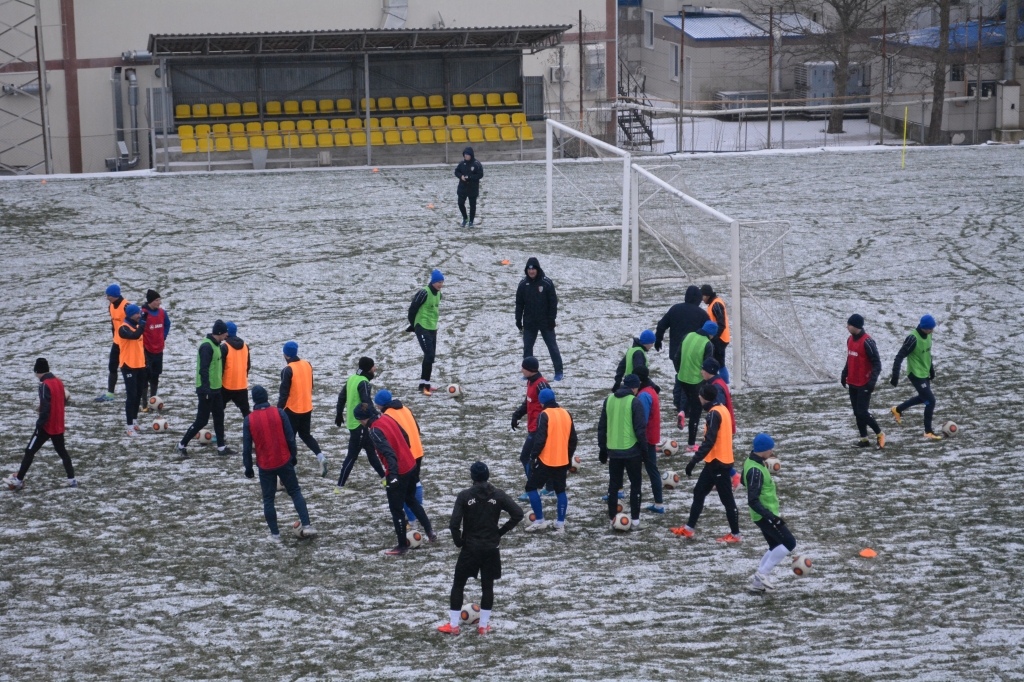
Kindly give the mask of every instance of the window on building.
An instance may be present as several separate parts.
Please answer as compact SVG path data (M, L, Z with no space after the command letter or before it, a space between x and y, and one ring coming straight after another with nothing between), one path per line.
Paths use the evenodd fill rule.
M672 66L673 80L678 81L680 73L679 45L673 43L672 48Z
M871 64L867 64L862 67L862 86L866 88L870 88L871 84L871 78L872 68Z
M950 68L950 76L949 80L952 82L963 82L964 78L964 64L953 64Z
M646 48L654 48L654 12L650 10L646 10L644 16L644 44Z
M982 81L981 86L981 97L984 98L992 97L995 95L996 85L997 81ZM968 81L967 94L969 96L974 96L976 91L976 86L977 84L975 80Z

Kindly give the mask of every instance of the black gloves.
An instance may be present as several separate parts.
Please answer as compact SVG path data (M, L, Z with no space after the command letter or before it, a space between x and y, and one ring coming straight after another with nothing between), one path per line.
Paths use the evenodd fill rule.
M845 376L843 377L841 377L840 382L841 383L842 387L847 388L847 384Z
M406 329L405 331L408 332L414 332L414 325L410 324Z
M692 473L695 466L698 460L696 458L692 458L687 465L685 469L685 473L688 477L692 477Z
M337 427L341 427L343 421L341 412L337 412L334 422Z
M785 521L782 517L776 516L767 519L769 524L775 529L778 530L785 525Z
M608 460L608 453L606 448L602 448L599 453L599 460L601 464L607 464Z
M140 322L144 322L146 321L148 317L148 313L147 308L143 307L140 314Z
M516 325L519 331L523 331L523 325L521 321L517 321L516 324Z
M893 387L897 387L899 382L899 378L898 374L894 373L893 373L889 382Z
M396 476L388 479L387 480L387 485L390 486L398 483L398 477Z
M512 417L511 422L511 426L512 430L516 430L518 428L519 422L519 418L515 417Z
M935 375L934 365L933 364L930 368L929 373L929 378L930 380L934 379Z
M254 478L254 470L250 467L251 468L246 468L244 474L246 478L250 479Z
M617 391L620 387L620 382L616 382L613 386L611 390L613 393Z
M876 384L876 381L870 381L865 387L865 389L869 392L873 392L875 388Z
M660 352L661 352L663 346L661 341L660 340L655 342L654 347L655 351Z

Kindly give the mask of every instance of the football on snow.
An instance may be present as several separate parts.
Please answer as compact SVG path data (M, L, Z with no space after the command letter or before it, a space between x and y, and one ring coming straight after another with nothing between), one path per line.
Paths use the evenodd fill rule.
M679 486L681 481L680 476L676 473L671 471L667 471L662 474L662 480L663 488L671 490Z
M476 604L470 604L462 608L460 615L460 625L470 625L478 623L480 619L480 606Z
M162 397L155 395L149 398L148 403L150 409L155 409L159 411L162 411L164 407L164 403Z
M462 390L458 384L449 384L446 388L447 394L451 396L457 396L462 394Z
M794 555L792 559L792 567L793 571L797 576L804 577L813 572L812 562L810 558L802 555Z
M196 438L201 445L211 444L214 440L214 435L212 431L208 429L202 429L196 434Z
M665 442L661 444L661 451L664 456L671 456L679 452L679 447L677 442L673 440Z
M162 418L157 418L153 423L153 428L155 432L163 432L168 430L169 425L166 419Z
M418 531L407 532L407 544L409 548L418 548L422 546L424 539L424 537L422 533Z
M951 438L957 434L959 430L957 424L951 421L947 421L942 425L941 430L944 436Z
M615 530L623 532L629 531L631 528L631 519L626 513L618 513L614 520L614 526Z

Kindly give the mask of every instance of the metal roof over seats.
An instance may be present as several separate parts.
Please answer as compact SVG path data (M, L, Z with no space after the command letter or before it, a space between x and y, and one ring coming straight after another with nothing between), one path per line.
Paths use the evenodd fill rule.
M687 37L697 41L733 40L744 39L768 39L767 27L762 28L737 12L724 11L720 13L704 12L686 15L685 30ZM817 33L824 32L823 27L802 15L787 13L776 16L776 26L784 38L795 38L804 37L808 33ZM680 16L664 16L664 21L678 31L681 25ZM764 17L766 26L768 17Z

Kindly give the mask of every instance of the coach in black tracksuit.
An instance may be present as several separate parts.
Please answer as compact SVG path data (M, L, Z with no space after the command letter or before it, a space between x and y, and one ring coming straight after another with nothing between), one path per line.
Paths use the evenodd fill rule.
M527 261L524 271L525 276L520 282L517 289L515 314L516 326L523 333L524 358L535 356L533 350L537 335L541 335L548 349L553 365L555 381L561 381L563 373L563 366L554 331L556 323L558 300L553 282L547 278L536 257L530 257Z
M466 147L463 152L463 161L459 163L453 174L459 179L457 191L459 208L463 218L462 227L473 227L476 211L476 202L479 192L479 184L484 172L481 163L475 159L472 147ZM468 197L470 206L468 217L465 204Z
M666 330L670 331L669 350L669 356L678 372L680 364L680 347L686 335L702 328L703 324L710 319L706 311L701 308L702 295L699 287L692 285L687 288L683 303L673 305L666 313L659 322L656 329L656 335L655 350L661 352L663 339Z

